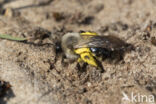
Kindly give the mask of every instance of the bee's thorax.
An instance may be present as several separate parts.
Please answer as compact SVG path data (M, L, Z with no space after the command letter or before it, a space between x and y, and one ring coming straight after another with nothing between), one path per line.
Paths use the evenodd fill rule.
M65 34L62 38L62 42L61 45L64 52L67 58L71 59L75 59L79 57L73 52L73 49L74 45L75 45L79 42L80 38L80 37L79 33L69 33Z

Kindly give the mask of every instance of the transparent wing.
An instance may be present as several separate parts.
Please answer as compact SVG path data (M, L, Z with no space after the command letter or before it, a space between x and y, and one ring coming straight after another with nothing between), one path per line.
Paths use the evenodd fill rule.
M79 48L90 47L105 48L111 50L116 50L124 48L126 45L126 43L122 40L121 39L111 35L109 36L95 36L83 39L83 37L78 44L73 47L75 48Z

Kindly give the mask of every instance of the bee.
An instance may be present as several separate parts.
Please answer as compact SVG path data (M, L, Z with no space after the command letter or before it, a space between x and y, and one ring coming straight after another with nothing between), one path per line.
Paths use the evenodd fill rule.
M61 40L61 44L62 50L67 58L71 60L76 60L79 62L83 61L84 62L89 64L90 65L97 67L102 67L100 66L98 58L100 57L105 58L109 58L116 57L117 54L121 54L121 59L122 57L122 53L124 53L126 47L130 45L124 42L124 41L117 37L112 35L107 36L103 36L96 34L98 33L92 32L83 32L85 31L78 33L67 33L63 36Z

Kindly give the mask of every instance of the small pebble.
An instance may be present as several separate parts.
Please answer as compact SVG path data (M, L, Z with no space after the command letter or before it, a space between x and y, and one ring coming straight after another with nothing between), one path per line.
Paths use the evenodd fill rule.
M87 84L88 88L89 87L92 85L89 81Z

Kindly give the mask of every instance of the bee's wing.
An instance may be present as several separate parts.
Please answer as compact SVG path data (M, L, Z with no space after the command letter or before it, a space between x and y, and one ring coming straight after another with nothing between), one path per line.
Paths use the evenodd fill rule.
M111 36L94 36L90 38L86 39L81 39L79 43L73 47L75 48L79 48L90 47L105 48L114 51L112 50L116 50L124 48L126 44L124 41L114 36L110 35Z

